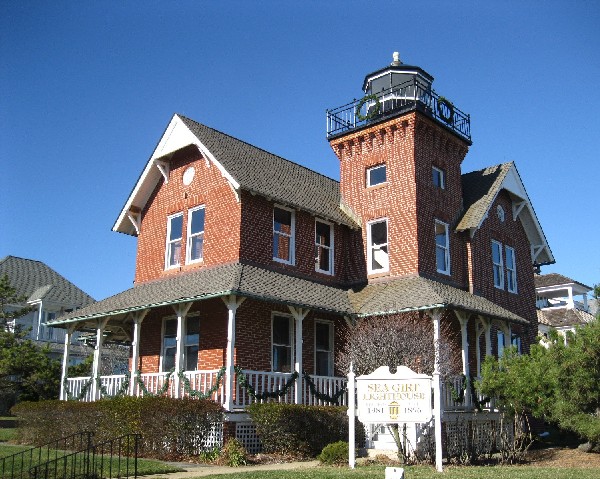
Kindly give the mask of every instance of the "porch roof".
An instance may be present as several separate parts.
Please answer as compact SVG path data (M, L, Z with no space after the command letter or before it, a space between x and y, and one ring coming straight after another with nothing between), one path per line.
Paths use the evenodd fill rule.
M118 315L166 305L170 305L234 294L241 296L259 298L264 300L342 314L349 314L351 310L346 290L287 275L252 265L239 263L233 263L209 268L205 268L159 280L141 284L91 305L58 318L52 322L53 326Z
M482 297L452 286L420 276L415 275L394 280L370 284L359 290L353 291L350 295L350 299L354 313L358 317L390 314L400 312L441 308L447 308L456 309L517 323L528 324L526 319Z
M591 313L574 308L549 308L541 310L537 310L538 322L556 328L577 326L586 324L594 319L594 317Z

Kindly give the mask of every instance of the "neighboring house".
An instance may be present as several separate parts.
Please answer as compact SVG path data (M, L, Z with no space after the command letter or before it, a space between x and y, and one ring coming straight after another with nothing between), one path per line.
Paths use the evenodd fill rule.
M17 327L27 331L27 337L40 345L48 345L50 349L50 355L54 358L62 361L66 333L64 328L51 327L47 324L62 314L78 310L95 302L93 298L80 289L44 263L39 261L11 256L7 256L0 260L0 276L7 275L11 285L16 291L18 296L24 296L26 300L23 304L8 305L15 310L26 306L33 307L32 311L8 324L9 329ZM82 361L89 353L89 349L79 343L77 335L72 335L71 340L71 346L70 364L76 364Z
M538 312L538 331L540 336L547 337L549 331L552 327L566 338L566 332L574 332L576 327L587 324L595 317L590 308L590 304L587 295L593 288L556 273L541 275L536 275L535 280Z
M127 388L129 395L161 390L177 398L199 389L226 407L231 422L248 420L240 412L258 395L292 385L278 401L318 404L344 386L347 372L336 368L335 355L343 346L343 334L360 320L384 321L395 314L415 319L431 332L444 321L459 334L464 375L477 375L484 355L497 353L518 339L526 350L538 334L533 270L555 261L514 163L506 163L462 175L461 164L471 144L470 117L432 90L432 78L425 70L396 61L364 78L364 99L327 112L327 138L340 163L340 182L177 114L173 116L116 219L113 231L137 237L135 287L54 320L54 325L66 328L69 335L78 330L96 331L99 348L104 337L132 341L131 370L140 379L127 382L126 376L99 377L96 360L93 378L68 378L61 397L72 395L89 400ZM458 404L447 391L444 401L445 411L473 410L469 397Z

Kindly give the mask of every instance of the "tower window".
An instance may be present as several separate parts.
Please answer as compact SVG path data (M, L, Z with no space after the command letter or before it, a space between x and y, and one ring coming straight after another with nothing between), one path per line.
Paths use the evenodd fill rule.
M450 273L450 256L449 243L448 224L435 220L435 230L436 252L436 258L437 272L449 275Z
M389 272L388 236L387 225L387 218L378 220L374 221L367 224L367 249L368 272L371 273Z
M432 173L433 185L438 188L443 189L445 189L445 174L444 170L441 169L434 166L432 168Z
M370 187L385 183L387 181L386 172L386 165L384 164L367 169L367 187Z

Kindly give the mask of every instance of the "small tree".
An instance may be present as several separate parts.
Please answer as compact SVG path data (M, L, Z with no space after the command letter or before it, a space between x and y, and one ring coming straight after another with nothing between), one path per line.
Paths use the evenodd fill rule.
M12 287L8 275L6 274L0 278L0 328L5 330L8 326L8 323L29 313L32 309L30 306L22 307L21 305L25 303L27 299L25 296L18 295L16 289Z

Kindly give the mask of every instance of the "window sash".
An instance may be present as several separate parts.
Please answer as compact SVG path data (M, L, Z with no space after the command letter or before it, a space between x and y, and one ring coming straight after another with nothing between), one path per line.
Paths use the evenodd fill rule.
M203 206L188 210L188 226L187 231L186 262L189 263L198 262L203 260L204 225L205 223L205 207Z
M167 217L167 238L165 256L165 265L167 269L179 266L181 262L181 250L183 230L183 213L178 213L178 214Z
M315 324L315 375L320 376L333 376L333 323L318 321Z
M183 359L182 363L185 371L193 371L198 369L199 337L200 330L199 317L187 317L185 321L186 329L183 340ZM161 372L167 372L175 367L175 358L177 351L177 324L178 320L175 318L168 318L164 320L163 329Z
M294 260L294 241L295 219L294 211L279 207L275 207L273 211L273 260L287 264L293 264Z
M368 263L368 272L371 273L388 272L389 268L388 237L388 229L387 218L368 223L367 233Z
M293 354L292 346L293 340L293 334L292 317L281 315L274 315L272 319L272 371L277 372L292 372Z
M505 251L506 276L507 284L507 288L509 292L513 293L517 293L517 285L516 268L515 253L513 248L509 246L505 246Z
M445 189L445 174L444 170L441 169L434 166L432 168L432 177L434 186L435 186L441 189Z
M322 273L333 274L333 228L331 224L316 220L315 223L315 270Z
M445 274L450 274L450 262L449 237L448 224L435 220L436 260L437 272Z
M492 254L493 268L494 286L500 289L504 289L504 272L503 267L502 248L502 244L492 239Z
M384 164L373 167L367 169L367 186L370 187L385 183L387 182L387 175L386 166L387 165Z

